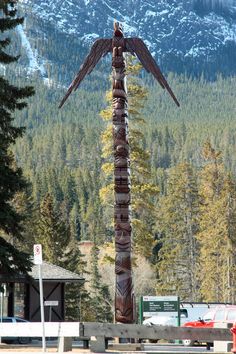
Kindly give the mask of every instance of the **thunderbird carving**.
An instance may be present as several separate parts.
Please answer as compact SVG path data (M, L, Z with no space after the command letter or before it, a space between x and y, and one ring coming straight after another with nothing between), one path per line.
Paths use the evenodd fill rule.
M152 56L143 40L139 38L124 38L122 31L118 22L114 22L114 34L112 39L99 39L95 41L91 49L89 54L86 58L79 71L75 78L70 85L66 94L61 102L59 107L62 107L64 103L72 92L77 89L84 78L91 73L94 68L101 58L107 55L108 53L113 52L114 48L119 48L120 54L128 52L137 57L140 61L147 72L152 73L155 78L159 83L162 88L167 90L177 105L178 106L180 105L178 101L166 80L161 71L159 67Z

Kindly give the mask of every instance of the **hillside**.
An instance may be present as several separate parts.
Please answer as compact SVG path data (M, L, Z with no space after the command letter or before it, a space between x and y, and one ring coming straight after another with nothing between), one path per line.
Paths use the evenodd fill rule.
M91 43L98 37L112 37L113 22L115 19L121 22L126 36L138 36L143 38L165 72L172 71L179 73L186 72L194 76L199 76L203 71L208 78L215 78L217 73L221 72L225 75L235 74L236 48L236 26L235 22L236 16L236 0L229 0L225 1L191 0L177 1L133 0L117 2L113 0L73 0L60 2L60 0L43 2L39 0L21 0L21 10L26 19L24 28L19 31L23 46L22 53L25 58L25 64L29 71L38 71L40 75L48 77L56 75L60 82L67 81L78 68Z

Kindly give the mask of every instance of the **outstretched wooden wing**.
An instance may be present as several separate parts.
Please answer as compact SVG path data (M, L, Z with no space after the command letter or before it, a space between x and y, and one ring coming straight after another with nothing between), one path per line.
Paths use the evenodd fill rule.
M143 41L139 38L126 38L125 40L126 50L132 54L136 54L136 55L144 67L147 71L147 72L151 72L153 75L157 80L163 89L167 89L167 90L177 105L177 106L181 106L180 105L178 101L173 92L168 84L159 67L153 58L147 47Z
M81 66L79 71L69 87L66 94L62 100L59 106L60 109L74 89L75 90L76 90L86 75L89 75L92 71L101 58L101 57L106 55L107 53L112 51L112 39L99 39L94 42L94 43L89 53L84 62Z

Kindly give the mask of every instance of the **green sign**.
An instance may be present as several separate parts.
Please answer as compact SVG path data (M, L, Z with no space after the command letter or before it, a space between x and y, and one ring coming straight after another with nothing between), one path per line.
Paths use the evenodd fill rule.
M178 302L174 301L144 301L143 304L143 312L153 312L151 313L160 312L178 312Z
M174 316L179 317L179 297L177 296L143 296L141 297L140 306L140 319L142 324L142 322L144 317L158 316Z

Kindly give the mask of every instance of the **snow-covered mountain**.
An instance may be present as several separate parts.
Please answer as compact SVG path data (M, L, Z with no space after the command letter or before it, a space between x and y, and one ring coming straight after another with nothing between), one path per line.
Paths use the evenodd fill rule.
M80 52L80 47L84 48L83 53L87 51L89 45L98 37L112 37L114 19L122 22L125 36L137 36L143 38L153 54L164 69L179 72L187 71L196 74L206 71L211 76L218 72L222 72L226 74L233 74L236 70L236 0L119 0L20 0L21 8L26 20L25 34L21 32L21 36L25 36L24 43L26 43L26 35L33 47L37 49L37 55L43 54L40 60L60 61L61 50L57 53L48 55L44 47L50 47L51 40L61 44L64 40L67 58L67 62L72 59L77 63L76 54ZM41 40L36 38L41 36Z

